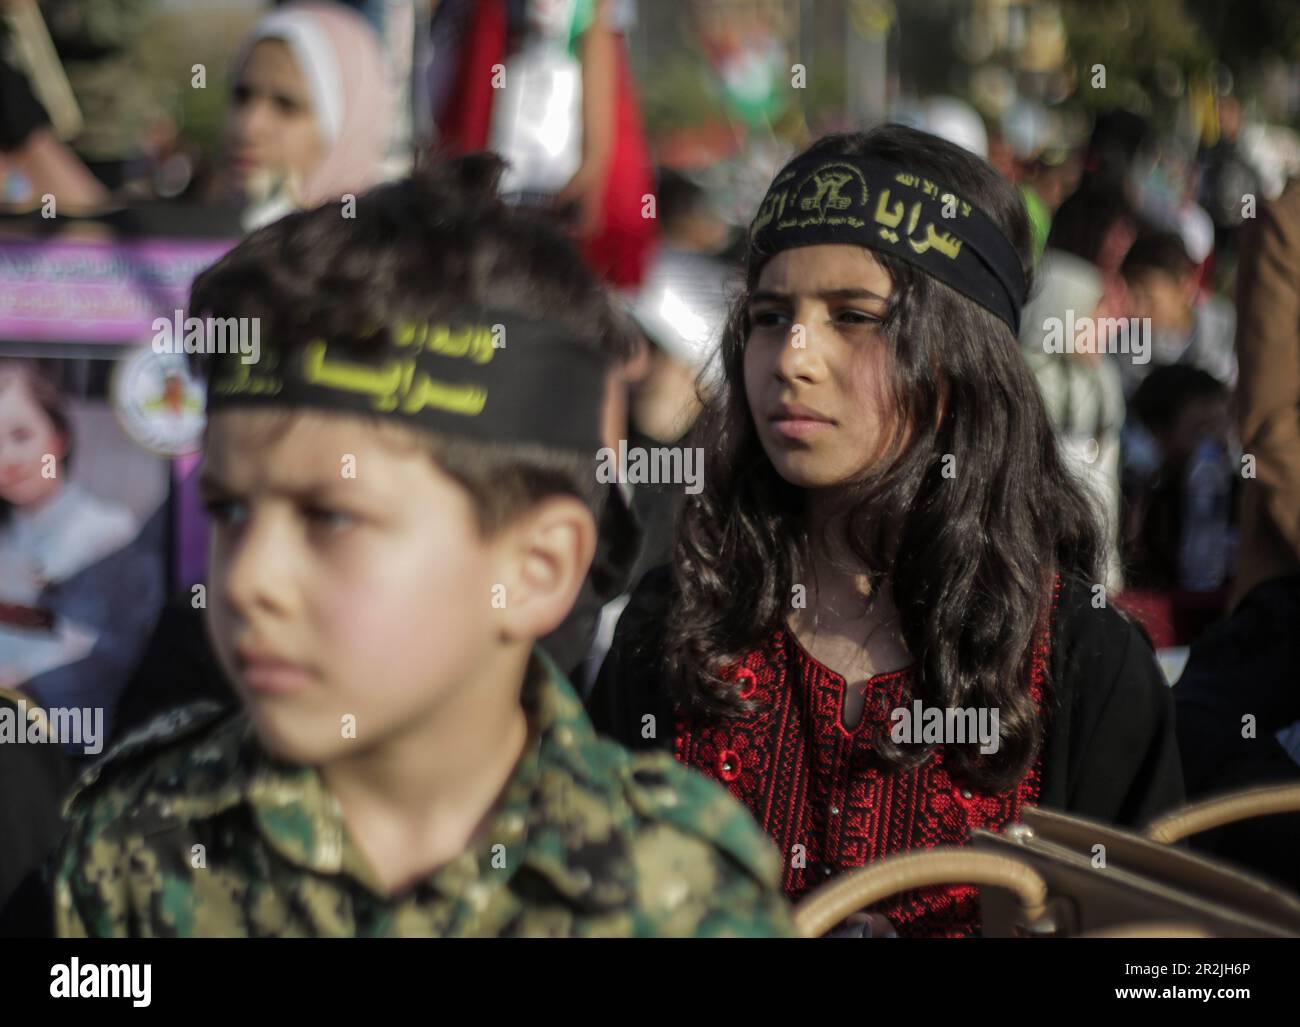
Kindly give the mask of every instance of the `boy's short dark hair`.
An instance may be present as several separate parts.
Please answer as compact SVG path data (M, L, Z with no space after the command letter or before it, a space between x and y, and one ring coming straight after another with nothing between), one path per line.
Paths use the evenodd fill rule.
M1189 255L1180 236L1174 232L1153 231L1139 235L1129 250L1121 267L1121 274L1127 279L1136 279L1151 272L1161 272L1178 279L1194 270L1196 265Z
M1100 263L1107 234L1116 222L1138 223L1137 214L1123 189L1118 185L1093 181L1086 176L1074 192L1064 200L1053 216L1047 242L1047 247L1070 253L1094 264Z
M659 223L665 230L694 215L704 207L706 195L703 189L678 170L662 166L657 173L656 191Z
M375 325L444 318L465 304L491 307L550 322L570 331L574 340L616 364L631 355L631 337L600 284L551 216L504 205L496 194L503 163L492 154L477 154L440 163L356 197L351 212L340 201L292 214L257 231L194 280L189 313L197 317L259 317L262 343L289 353L315 338L369 336ZM470 492L482 534L489 538L546 496L558 493L578 496L599 516L601 497L593 457L530 442L489 442L412 430L427 446L441 468Z
M1134 394L1130 404L1131 412L1149 431L1160 431L1173 426L1182 411L1188 404L1204 399L1227 399L1228 391L1224 384L1204 370L1190 365L1176 364L1157 368L1145 377Z

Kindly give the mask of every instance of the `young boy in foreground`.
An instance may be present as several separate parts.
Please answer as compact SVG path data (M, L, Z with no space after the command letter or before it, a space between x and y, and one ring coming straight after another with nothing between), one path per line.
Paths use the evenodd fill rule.
M186 710L143 729L84 777L69 804L70 832L58 859L56 913L60 935L231 936L786 935L793 931L777 886L778 857L746 812L717 787L665 756L637 756L596 737L571 686L534 642L564 619L587 573L595 545L596 451L613 314L568 242L535 218L503 208L492 195L498 166L479 157L359 197L353 219L331 206L288 217L251 236L194 283L191 315L260 318L261 359L249 365L238 352L211 357L202 489L213 520L206 622L221 664L244 704L238 713Z

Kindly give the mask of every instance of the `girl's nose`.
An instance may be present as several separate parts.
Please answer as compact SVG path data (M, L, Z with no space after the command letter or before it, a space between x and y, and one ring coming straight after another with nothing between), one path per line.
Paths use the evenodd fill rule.
M776 361L775 376L786 382L800 381L811 384L820 379L824 372L820 349L812 331L806 323L797 321L792 324Z

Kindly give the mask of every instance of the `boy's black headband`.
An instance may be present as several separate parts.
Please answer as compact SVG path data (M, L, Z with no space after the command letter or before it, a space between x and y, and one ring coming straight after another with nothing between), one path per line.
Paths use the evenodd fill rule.
M208 404L210 411L236 405L324 409L386 416L438 433L499 442L532 442L551 447L593 454L602 446L600 431L606 372L605 358L556 325L501 311L473 309L437 321L402 320L359 338L318 338L284 351L273 344L264 346L256 364L245 363L238 352L214 358L208 381Z
M751 245L767 255L802 246L843 243L859 245L902 258L950 286L1004 320L1016 334L1027 290L1021 263L1014 248L988 216L944 186L903 167L872 158L817 153L801 156L785 167L772 184L750 228Z

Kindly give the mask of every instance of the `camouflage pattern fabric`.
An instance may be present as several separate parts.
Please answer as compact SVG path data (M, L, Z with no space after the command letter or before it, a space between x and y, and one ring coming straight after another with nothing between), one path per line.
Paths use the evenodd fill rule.
M779 884L779 856L747 812L714 783L681 767L666 753L635 754L596 736L574 691L544 652L536 648L522 696L531 724L530 740L480 844L395 895L385 895L345 828L339 807L314 769L278 763L261 749L245 714L204 702L167 715L129 737L83 776L64 808L70 830L58 858L55 896L57 931L64 936L791 936L795 932Z

